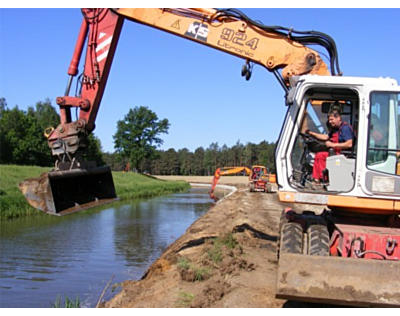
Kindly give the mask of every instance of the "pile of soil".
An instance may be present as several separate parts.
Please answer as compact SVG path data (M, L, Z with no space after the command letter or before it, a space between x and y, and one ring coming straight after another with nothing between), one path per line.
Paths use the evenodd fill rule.
M274 193L250 193L247 188L243 188L213 206L206 214L191 225L183 236L167 248L160 258L155 261L140 280L122 282L122 291L104 305L104 307L263 307L281 307L290 303L275 298L275 290L277 266L276 245L278 234L279 217L283 208Z

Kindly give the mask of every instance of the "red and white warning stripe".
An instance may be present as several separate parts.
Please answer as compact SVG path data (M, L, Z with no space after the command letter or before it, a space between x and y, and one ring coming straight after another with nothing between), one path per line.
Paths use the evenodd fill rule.
M103 32L101 32L98 37L99 43L96 48L96 52L97 62L100 62L107 57L112 39L112 36L107 37L107 34ZM103 40L100 42L101 38Z

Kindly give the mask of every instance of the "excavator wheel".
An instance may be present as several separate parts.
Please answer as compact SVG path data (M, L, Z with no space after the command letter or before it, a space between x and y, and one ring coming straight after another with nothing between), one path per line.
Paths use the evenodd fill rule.
M307 229L308 245L308 254L314 256L329 256L329 239L330 241L328 230L325 225L312 225Z
M288 253L297 254L303 254L303 231L302 226L298 223L292 222L284 223L281 228L280 233L279 244L278 255L278 259L280 254Z
M249 188L250 192L254 192L254 184L250 184Z

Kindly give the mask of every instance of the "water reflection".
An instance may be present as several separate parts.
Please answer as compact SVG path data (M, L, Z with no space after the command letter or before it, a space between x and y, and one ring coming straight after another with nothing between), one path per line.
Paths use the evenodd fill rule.
M146 200L121 203L110 208L109 206L64 217L41 216L1 223L0 258L0 307L48 307L55 302L57 295L67 296L72 299L78 296L85 306L94 306L103 288L113 274L115 275L114 282L140 278L149 265L156 259L169 244L175 240L200 216L210 207L211 203L206 189L194 188L188 193L172 195Z

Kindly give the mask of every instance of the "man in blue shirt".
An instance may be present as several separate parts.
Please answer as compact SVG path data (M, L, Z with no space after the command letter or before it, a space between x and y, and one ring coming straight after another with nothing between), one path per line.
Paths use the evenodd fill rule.
M335 108L330 110L328 114L328 123L331 127L331 131L327 134L321 134L310 131L306 131L306 133L321 141L325 141L325 145L329 148L333 148L336 154L340 154L342 149L348 149L352 148L353 144L354 133L352 128L347 122L343 122L341 116L340 111ZM329 155L329 152L317 152L314 158L313 173L312 175L315 182L320 182L323 177L323 171L326 167L326 159Z

